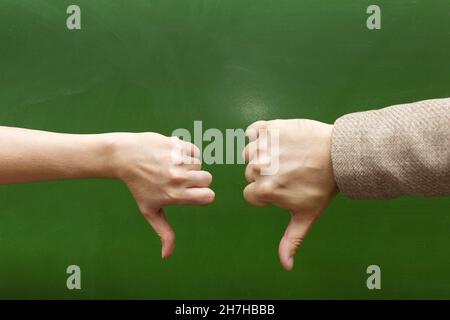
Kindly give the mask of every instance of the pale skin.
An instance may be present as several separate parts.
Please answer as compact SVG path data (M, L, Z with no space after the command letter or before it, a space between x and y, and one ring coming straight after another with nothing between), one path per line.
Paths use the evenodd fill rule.
M294 265L294 257L297 250L304 240L312 226L330 203L337 192L337 188L334 178L331 160L331 135L333 126L312 120L287 120L259 121L252 124L246 131L250 141L244 150L244 158L248 164L245 173L246 178L249 183L244 190L244 197L250 203L256 206L262 206L272 204L288 210L291 214L291 219L279 244L279 256L282 266L287 270L291 270ZM263 174L262 170L275 161L276 156L279 164L277 172L269 174ZM271 147L271 136L276 133L278 137L278 149Z
M80 135L56 133L0 126L0 184L8 184L55 180L97 178L117 179L123 181L132 194L141 212L161 239L162 245L162 258L166 259L172 255L175 244L175 233L164 215L163 208L169 205L208 205L214 200L215 194L209 187L212 181L211 174L202 170L199 159L200 151L193 144L164 136L156 133L113 133Z
M141 212L162 240L162 258L168 258L174 251L175 235L163 212L164 207L170 205L207 205L213 201L215 194L209 187L212 181L211 174L201 170L199 158L200 151L192 144L153 133L113 133L86 135L65 134L6 127L0 127L0 184L7 184L51 180L95 178L120 179L129 188ZM291 220L279 245L280 261L285 269L292 270L294 262L294 255L312 226L331 201L337 192L331 164L331 139L332 125L310 120L276 120L272 121L257 121L246 130L251 141L244 150L244 158L249 163L245 173L249 184L244 191L245 200L256 206L274 204L291 212ZM273 162L275 156L278 160L278 169L274 174L264 175L261 170ZM276 131L279 137L279 148L275 151L266 138ZM266 141L261 143L264 136Z

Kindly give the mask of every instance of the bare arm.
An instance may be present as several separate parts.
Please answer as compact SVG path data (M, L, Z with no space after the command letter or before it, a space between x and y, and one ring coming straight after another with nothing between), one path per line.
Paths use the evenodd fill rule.
M141 212L162 240L162 257L167 258L173 253L175 242L175 235L163 212L163 207L170 205L206 205L212 202L215 195L208 187L213 179L208 172L200 170L199 151L193 144L153 133L113 133L85 135L52 133L41 131L16 128L0 127L0 184L20 183L47 180L94 178L110 178L122 180L131 192Z
M0 127L0 184L19 183L46 180L92 178L114 178L112 161L113 141L110 135L106 134L83 135L69 134L62 134L42 131L5 127Z

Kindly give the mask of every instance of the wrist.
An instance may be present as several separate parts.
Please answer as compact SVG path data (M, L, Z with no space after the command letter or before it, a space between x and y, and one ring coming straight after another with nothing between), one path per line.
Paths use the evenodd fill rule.
M106 133L104 139L104 145L103 149L108 159L107 165L105 167L107 173L110 178L121 180L125 182L134 176L136 157L136 150L141 151L141 146L138 144L139 140L139 133ZM140 154L138 156L139 159Z
M123 160L122 160L124 140L121 133L107 133L103 134L96 135L99 141L98 146L97 154L99 158L101 163L99 173L103 178L121 179L121 173L123 165Z
M332 193L333 196L339 192L337 184L335 179L332 161L332 134L334 126L335 125L327 125L325 136L327 149L326 148L327 159L329 171L329 176Z

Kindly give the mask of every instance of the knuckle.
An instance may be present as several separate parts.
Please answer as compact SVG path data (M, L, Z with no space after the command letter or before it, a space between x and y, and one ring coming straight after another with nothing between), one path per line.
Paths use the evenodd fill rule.
M244 150L243 154L243 158L245 159L247 163L251 162L254 158L255 154L257 154L258 150L258 144L254 142L252 142L248 144Z
M173 148L169 150L171 151L167 153L166 158L167 163L174 165L178 165L182 163L183 162L183 158L182 153L179 148Z
M253 205L256 205L255 201L252 199L254 198L249 195L245 193L244 194L244 199L249 203Z
M245 176L247 181L250 182L252 180L253 176L250 170L248 170L248 167L245 172Z
M166 233L158 234L162 242L170 242L175 241L175 233L173 232L164 232Z
M257 192L259 196L266 198L271 196L275 189L275 184L270 180L263 182L258 185Z
M252 129L258 126L261 126L265 124L267 122L263 120L259 120L257 121L256 121L250 124L247 128L248 129Z
M288 242L296 251L299 248L303 241L303 239L302 238L292 237L290 238L288 238Z
M243 150L241 156L242 154L242 159L244 159L244 161L247 161L248 149L248 144Z
M175 183L180 183L184 181L185 181L186 177L184 173L180 172L179 170L173 169L169 169L168 175L170 182Z
M283 124L283 120L279 119L276 119L271 121L269 126L271 130L273 128L278 128Z
M185 166L187 165L192 167L196 169L201 169L201 162L198 158L192 157L184 157L182 163L180 163L180 166Z
M140 134L142 135L141 136L146 139L152 140L154 139L158 139L163 140L165 137L158 133L154 132L144 132Z
M257 152L257 154L256 158L260 158L262 154L263 154L267 153L268 149L268 145L267 141L259 140L255 146L254 148L254 152Z
M258 200L255 193L253 189L251 189L248 187L246 187L243 192L243 196L246 201L251 204L255 206L260 206L262 205L260 201L258 201Z
M197 158L191 158L192 165L193 164L199 166L201 166L201 161Z
M246 201L251 202L252 197L251 196L251 192L247 186L243 191L243 196Z
M194 154L199 155L200 153L200 151L199 146L198 148L195 144L191 144L191 147L194 153Z
M252 125L251 125L247 127L245 131L245 134L248 136L253 136L256 132L256 131L253 127Z
M263 154L256 162L255 160L254 166L254 170L258 171L258 172L262 169L266 167L270 166L271 160L268 156L264 155Z
M245 172L246 178L251 179L249 180L254 180L259 176L260 172L257 165L253 164L249 164L251 165L248 165Z
M171 189L173 190L170 190L166 191L167 196L170 201L177 201L182 199L181 195L179 191Z

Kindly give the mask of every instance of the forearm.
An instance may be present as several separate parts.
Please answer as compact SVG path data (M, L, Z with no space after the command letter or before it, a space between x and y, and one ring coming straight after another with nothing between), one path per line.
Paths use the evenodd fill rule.
M437 99L395 106L382 109L345 115L337 120L334 126L332 138L332 156L335 178L340 191L351 198L360 199L388 199L404 195L437 196L450 194L450 99Z
M92 178L110 178L114 176L113 164L111 157L113 150L110 134L88 134L84 135L72 134L64 134L18 128L0 127L0 184L6 184L48 180Z

